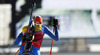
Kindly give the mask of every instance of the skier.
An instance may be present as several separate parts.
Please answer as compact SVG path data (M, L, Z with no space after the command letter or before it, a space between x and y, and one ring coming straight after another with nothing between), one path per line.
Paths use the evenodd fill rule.
M40 16L35 16L31 19L35 21L33 23L32 21L32 25L33 25L35 26L29 29L32 30L29 36L32 36L28 38L29 39L25 38L27 34L26 35L28 26L23 27L22 30L22 31L17 38L14 43L14 45L18 46L22 46L20 48L20 50L18 54L20 55L26 51L24 50L30 49L30 52L27 52L32 54L35 55L40 55L40 49L43 39L44 34L46 34L50 37L56 41L58 41L59 40L57 27L58 25L58 20L57 19L53 19L53 25L55 32L55 34L52 33L47 27L43 25L42 17ZM29 41L27 45L24 44L26 44L26 40L30 40ZM21 45L21 43L22 43L22 44ZM26 47L28 48L25 48Z

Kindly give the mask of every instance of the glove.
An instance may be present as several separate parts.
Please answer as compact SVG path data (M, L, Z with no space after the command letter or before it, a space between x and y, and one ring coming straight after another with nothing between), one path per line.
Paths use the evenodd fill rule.
M58 27L58 20L57 19L53 19L53 27L56 28Z
M30 41L32 40L32 34L30 32L28 33L24 35L23 36L22 38L24 43L25 40Z

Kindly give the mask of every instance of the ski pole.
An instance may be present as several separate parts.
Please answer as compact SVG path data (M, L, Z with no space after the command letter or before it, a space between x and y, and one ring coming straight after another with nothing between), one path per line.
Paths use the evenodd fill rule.
M14 54L17 55L19 53L20 47L17 52Z
M53 44L53 40L52 38L51 44L50 55L52 54L52 48ZM53 29L53 34L54 32L54 27ZM55 18L56 20L56 15Z

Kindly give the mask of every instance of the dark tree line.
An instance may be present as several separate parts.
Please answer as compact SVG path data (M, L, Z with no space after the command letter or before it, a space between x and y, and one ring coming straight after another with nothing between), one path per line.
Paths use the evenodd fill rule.
M24 16L25 18L25 15L30 14L29 11L30 7L31 9L31 4L34 3L36 3L37 7L36 5L36 9L39 8L41 8L41 4L42 0L24 0L25 2L26 3L22 6L21 7L21 11L19 12L16 11L16 4L17 0L0 0L0 4L2 4L7 3L12 5L12 21L10 27L11 25L11 38L15 38L16 32L15 27L16 23L20 21Z

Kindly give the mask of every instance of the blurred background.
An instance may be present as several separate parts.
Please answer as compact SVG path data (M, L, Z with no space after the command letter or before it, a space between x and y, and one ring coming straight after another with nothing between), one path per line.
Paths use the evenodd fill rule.
M0 0L0 55L14 55L17 51L20 48L18 47L13 45L14 42L18 35L21 31L22 27L28 25L28 24L30 17L31 5L33 2L36 3L36 7L33 12L33 16L35 15L39 15L43 17L43 24L47 26L52 32L53 27L51 22L53 17L57 16L59 28L58 26L59 34L60 41L54 41L53 46L53 51L52 55L99 55L100 53L100 4L100 0ZM51 43L51 39L46 35L45 34L44 38L40 51L41 51L41 55L49 55L50 51Z

